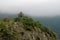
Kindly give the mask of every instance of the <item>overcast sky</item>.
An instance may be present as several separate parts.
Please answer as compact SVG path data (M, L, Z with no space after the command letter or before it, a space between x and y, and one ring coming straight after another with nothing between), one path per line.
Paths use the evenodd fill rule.
M22 11L26 14L37 16L53 16L60 15L60 0L0 0L0 12L3 13L15 13L15 14L20 12L21 11Z

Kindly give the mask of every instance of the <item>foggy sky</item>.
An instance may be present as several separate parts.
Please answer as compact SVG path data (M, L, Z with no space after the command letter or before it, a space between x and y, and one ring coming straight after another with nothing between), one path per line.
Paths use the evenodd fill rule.
M0 13L12 13L10 14L14 13L15 13L15 14L20 12L21 11L22 11L26 14L33 16L53 16L60 15L60 0L0 0Z

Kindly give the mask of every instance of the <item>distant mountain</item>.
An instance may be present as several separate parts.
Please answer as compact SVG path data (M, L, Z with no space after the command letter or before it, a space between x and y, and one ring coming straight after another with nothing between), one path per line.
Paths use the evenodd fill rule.
M54 17L33 17L35 21L36 20L39 21L41 23L45 26L51 29L57 33L60 39L60 16L56 16Z
M6 18L6 17L9 18L13 18L17 16L17 14L6 14L0 13L0 20Z

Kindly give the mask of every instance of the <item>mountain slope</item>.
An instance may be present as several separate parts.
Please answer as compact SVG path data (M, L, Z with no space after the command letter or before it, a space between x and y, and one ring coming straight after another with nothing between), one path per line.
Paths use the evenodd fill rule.
M17 17L12 20L8 19L10 18L6 18L2 21L0 21L0 40L57 40L57 38L56 34L49 29L45 27L41 24L40 23L33 20L33 19L26 16L20 16L18 17Z
M54 17L33 17L35 21L36 20L40 22L40 23L47 27L52 29L52 30L56 32L60 39L60 30L59 32L60 28L60 16L56 16Z

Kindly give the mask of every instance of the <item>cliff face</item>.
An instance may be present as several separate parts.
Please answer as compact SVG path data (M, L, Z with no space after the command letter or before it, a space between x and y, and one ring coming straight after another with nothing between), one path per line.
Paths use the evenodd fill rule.
M30 18L26 17L24 17L20 19L18 18L16 18L12 20L8 21L8 19L3 20L5 21L0 22L0 40L57 40L56 34L47 28L46 27L42 27L44 26L40 24L41 23L36 22Z

